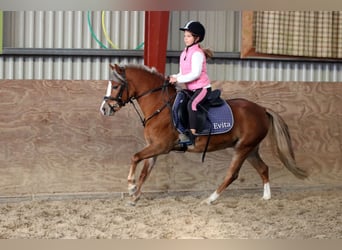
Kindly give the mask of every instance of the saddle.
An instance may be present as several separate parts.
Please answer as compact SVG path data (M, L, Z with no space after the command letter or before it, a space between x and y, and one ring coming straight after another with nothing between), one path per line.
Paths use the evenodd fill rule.
M211 92L203 104L202 103L198 109L197 123L197 134L199 135L218 134L225 133L231 130L233 126L234 121L232 112L230 106L220 97L221 91L217 89ZM188 117L187 104L193 93L188 90L183 90L178 92L174 103L172 109L172 116L174 125L180 133L184 133L185 131L189 129L189 121Z

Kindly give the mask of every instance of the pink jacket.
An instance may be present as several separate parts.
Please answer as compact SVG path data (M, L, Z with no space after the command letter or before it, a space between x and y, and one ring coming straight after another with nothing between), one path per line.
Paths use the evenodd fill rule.
M199 78L187 83L186 85L189 90L194 90L205 87L209 85L210 85L210 80L207 74L206 59L204 53L197 43L191 47L190 46L186 52L186 49L181 53L180 58L180 65L181 71L183 75L187 74L191 72L191 62L193 53L198 52L202 53L204 57L204 59L202 65L202 70L200 74Z

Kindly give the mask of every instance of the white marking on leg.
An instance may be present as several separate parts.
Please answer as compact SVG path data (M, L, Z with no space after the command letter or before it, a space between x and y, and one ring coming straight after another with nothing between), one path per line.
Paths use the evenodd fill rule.
M128 184L128 188L126 189L128 189L128 193L129 195L133 195L135 192L136 190L137 192L137 185L135 184L135 180L133 175L133 179L128 179L131 180Z
M155 162L155 158L151 157L153 158L149 158L148 160L149 164L149 168L152 168L154 166Z
M135 175L131 172L133 171L130 171L127 179L130 184L134 184L135 182Z
M263 197L261 197L265 200L267 200L271 199L271 193L270 186L269 182L267 183L265 183L264 186L264 190Z
M132 173L131 168L127 179L128 181L128 190L130 194L134 193L136 187L135 182L135 175Z
M210 195L204 202L209 205L213 203L219 196L220 195L216 192L218 191L216 191Z
M128 192L130 196L131 196L136 192L137 188L135 184L131 183L129 183L128 186Z

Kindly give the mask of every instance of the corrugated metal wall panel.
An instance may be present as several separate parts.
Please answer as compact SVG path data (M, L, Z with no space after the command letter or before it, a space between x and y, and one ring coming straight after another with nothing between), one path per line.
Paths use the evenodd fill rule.
M277 61L273 62L240 60L218 60L208 64L208 71L209 75L212 80L229 81L301 81L342 82L342 63L336 63L285 62ZM137 64L143 64L143 58L130 58L126 59L110 58L85 58L65 57L43 58L21 57L0 57L0 79L42 79L87 80L108 80L109 70L108 64L116 62L126 64L132 63ZM177 60L170 60L166 66L166 74L170 74L178 72L178 64Z
M189 20L198 20L206 27L206 35L203 44L204 47L208 47L215 51L226 52L235 52L240 51L240 40L241 34L240 30L241 17L241 13L237 11L172 11L170 19L170 30L169 34L168 50L182 50L184 47L183 36L183 32L179 31L179 28L184 26ZM220 37L216 37L218 33Z
M306 82L315 81L322 82L342 82L342 63L293 62L271 61L245 60L216 60L208 64L208 71L209 75L212 80L227 81L301 81ZM0 79L40 79L73 80L104 80L108 79L110 75L108 63L137 64L143 64L143 58L131 58L127 59L111 57L112 58L95 58L91 57L87 58L65 57L41 58L4 56L0 58ZM178 72L178 60L173 59L167 61L166 70L166 75Z
M92 11L89 13L85 11L17 11L5 13L5 24L10 27L5 31L7 38L4 42L4 47L31 48L102 48L91 36L91 29L93 29L94 34L103 44L109 48L113 47L105 36L104 31L106 31L110 40L113 44L114 48L127 49L136 49L144 40L144 19L145 13L142 11L103 11ZM206 27L206 37L203 45L211 48L216 51L235 52L240 50L240 33L241 13L237 11L172 11L170 17L170 29L168 47L169 50L182 50L184 46L183 39L183 33L178 30L189 20L200 20ZM102 14L104 14L104 30L102 24ZM90 20L90 26L88 22L88 13ZM220 34L220 39L217 39L217 34Z
M110 78L110 73L109 64L111 63L134 64L142 64L144 59L132 58L127 59L109 58L87 58L65 57L42 58L20 57L5 56L0 58L0 79L33 79L44 80L42 79L51 80L106 80Z
M309 62L273 61L251 60L214 60L208 64L208 73L211 79L211 80L228 81L302 81L308 82L312 81L325 82L342 82L342 63L329 63ZM167 66L166 73L169 74L178 72L178 60L169 60Z
M4 47L29 48L82 48L89 49L102 47L92 38L91 29L93 29L95 36L108 48L112 47L109 40L118 48L123 49L134 49L144 41L144 11L103 11L93 11L89 12L83 11L15 11L11 12L5 12L4 20L7 27L5 31ZM102 24L102 14L104 14L104 28ZM109 41L104 34L104 30L108 35ZM88 13L90 20L90 26L88 22Z

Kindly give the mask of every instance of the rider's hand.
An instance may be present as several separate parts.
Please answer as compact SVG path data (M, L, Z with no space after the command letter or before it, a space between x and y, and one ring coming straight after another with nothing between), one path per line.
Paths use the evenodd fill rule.
M172 85L173 84L177 83L177 78L172 76L169 77L169 81Z

